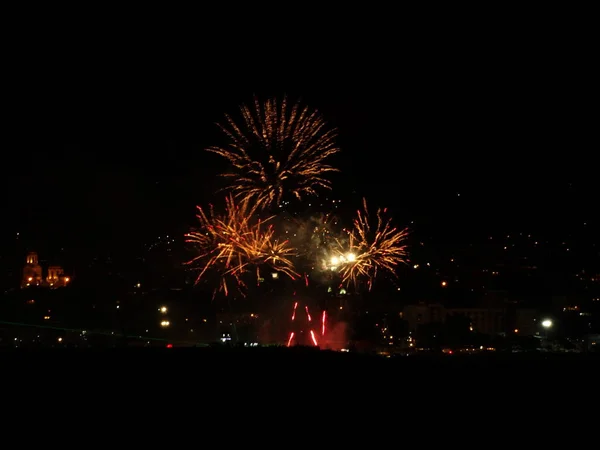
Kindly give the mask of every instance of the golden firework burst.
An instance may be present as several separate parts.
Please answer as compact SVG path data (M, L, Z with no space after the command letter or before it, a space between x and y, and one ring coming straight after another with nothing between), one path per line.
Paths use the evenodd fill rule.
M407 251L406 240L408 233L407 229L399 229L392 226L391 219L385 217L387 209L378 209L374 220L370 217L366 200L363 198L363 211L359 210L353 224L353 228L348 231L348 238L343 240L338 239L337 244L328 261L324 261L324 267L330 270L339 272L342 278L342 282L347 285L351 283L356 285L360 279L366 279L370 290L379 270L385 270L394 275L397 266L402 263L406 263Z
M297 276L291 257L296 253L287 241L280 241L275 238L273 228L269 225L265 226L273 217L261 220L255 216L256 209L246 201L239 203L230 195L226 200L225 214L217 214L211 205L207 214L202 207L198 207L199 228L187 234L187 242L192 243L197 251L197 255L185 264L197 266L198 272L196 283L200 281L207 271L214 270L220 275L220 281L217 291L223 291L227 296L232 279L242 292L246 286L242 277L252 267L256 268L258 277L260 266L268 266L293 278Z
M337 134L336 130L327 128L325 121L318 112L307 107L302 107L298 102L290 107L286 98L280 102L272 98L264 102L255 99L253 106L241 106L241 121L237 122L227 114L225 123L219 125L228 140L223 146L210 146L207 150L223 157L231 164L231 169L222 175L232 181L227 188L238 200L251 201L261 209L281 204L285 195L292 195L298 199L308 195L315 195L319 189L331 189L331 184L325 175L338 170L325 163L326 159L339 151L335 141Z

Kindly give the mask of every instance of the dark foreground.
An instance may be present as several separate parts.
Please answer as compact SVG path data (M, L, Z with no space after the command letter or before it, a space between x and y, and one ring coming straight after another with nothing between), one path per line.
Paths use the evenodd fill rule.
M475 384L483 382L501 382L506 385L528 382L542 383L575 378L582 381L588 377L596 378L600 367L600 356L576 354L510 354L406 356L388 358L362 354L322 351L312 348L254 348L250 349L222 348L178 348L172 349L125 349L85 350L66 349L46 350L0 350L0 359L5 375L23 379L28 377L65 378L76 384L79 380L97 380L127 382L134 380L141 382L169 382L187 380L207 381L236 385L250 382L273 384L292 382L331 384L333 380L340 386L350 383L356 386L362 384L377 388L387 383L440 383Z
M358 354L321 351L313 349L260 348L246 349L152 349L0 351L0 377L6 398L12 399L10 407L29 415L34 411L53 411L61 420L64 414L93 424L117 421L125 426L131 421L136 423L147 417L170 424L185 422L194 430L207 420L241 423L282 423L291 428L312 422L327 426L328 430L343 429L347 439L353 440L350 425L356 422L365 430L396 427L398 421L409 419L427 427L432 423L463 427L478 422L501 424L517 412L528 415L527 424L544 411L560 411L567 406L574 411L589 408L598 378L600 358L594 355L508 354L386 358Z

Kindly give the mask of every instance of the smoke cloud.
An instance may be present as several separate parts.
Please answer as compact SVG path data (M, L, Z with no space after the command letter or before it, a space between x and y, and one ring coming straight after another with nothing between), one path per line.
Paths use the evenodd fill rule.
M321 339L320 346L322 349L335 350L340 350L348 347L348 324L345 322L338 322L331 327Z

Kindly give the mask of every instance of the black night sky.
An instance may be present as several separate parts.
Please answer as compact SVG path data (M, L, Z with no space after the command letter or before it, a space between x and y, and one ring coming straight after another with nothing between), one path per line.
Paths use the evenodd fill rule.
M249 56L238 64L225 64L214 49L208 57L199 47L193 59L183 50L154 53L149 49L109 51L96 42L82 53L75 47L56 53L41 45L32 56L17 56L4 91L7 111L2 204L6 241L18 233L29 245L53 253L64 247L81 256L100 251L133 251L159 234L182 235L193 222L196 204L220 199L218 174L223 162L202 149L221 140L214 123L257 94L261 98L286 95L320 110L330 124L339 128L341 152L335 163L341 169L330 196L344 200L353 211L364 194L373 206L388 206L400 224L412 227L416 241L432 240L440 251L449 246L467 245L492 234L534 233L558 239L588 239L594 229L598 195L590 105L594 104L589 86L593 73L590 59L561 40L541 42L533 34L526 39L434 39L400 47L389 44L375 52L351 53L351 44L331 57L263 64Z
M115 4L35 4L14 2L3 8L0 95L2 118L0 169L0 351L6 372L27 386L8 383L17 395L54 405L81 405L88 420L97 403L125 406L139 388L147 404L149 386L161 386L147 409L180 418L172 399L182 398L204 418L217 417L224 428L262 402L261 431L270 412L297 411L298 399L315 414L296 417L331 426L338 442L363 400L382 399L395 418L404 414L435 430L455 415L464 427L463 405L490 424L514 416L515 405L526 405L529 411L557 411L557 396L566 391L571 411L587 412L589 393L597 379L600 342L600 213L598 120L599 90L597 13L567 4L451 3L216 2ZM224 173L233 166L206 148L230 145L217 124L243 104L285 97L319 112L329 127L337 129L340 152L325 161L340 170L329 177L334 189L289 205L274 202L245 215L247 203L222 221L196 218L197 205L225 210ZM316 147L313 133L282 128L286 134L251 136L243 149L272 159L246 161L237 176L253 176L263 195L291 183L303 188L315 181L315 172L277 164L269 150ZM390 236L375 231L375 210L383 207L395 226ZM372 227L354 221L366 198ZM554 413L571 436L581 435L580 413L576 430ZM380 437L386 415L371 415ZM304 167L320 168L314 152ZM370 423L359 417L363 433ZM137 400L127 412L141 410Z

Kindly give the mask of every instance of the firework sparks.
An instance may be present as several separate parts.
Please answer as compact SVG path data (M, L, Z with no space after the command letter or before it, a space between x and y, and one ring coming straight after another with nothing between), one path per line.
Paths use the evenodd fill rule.
M226 115L226 123L219 126L229 141L224 147L208 147L208 151L215 153L227 159L233 168L222 176L231 178L232 182L228 188L236 197L245 201L250 200L262 209L281 203L284 195L291 194L299 199L308 195L315 195L318 188L331 189L331 184L324 175L338 170L325 163L326 159L339 151L335 141L337 130L327 129L326 124L318 112L296 104L290 107L285 97L280 104L275 98L262 103L255 99L253 107L241 106L242 120L237 123L230 116Z
M198 283L209 269L215 269L220 274L220 282L217 291L222 291L228 296L230 280L233 280L239 288L244 288L245 284L242 279L242 275L248 271L250 267L256 268L258 278L260 266L268 266L291 277L299 276L295 273L291 258L294 254L294 250L289 246L287 241L280 241L275 238L272 226L263 227L272 217L262 220L254 220L255 208L249 206L248 202L236 203L232 195L226 199L226 212L222 215L216 214L212 206L207 213L199 206L197 217L200 223L199 229L186 235L188 242L194 244L198 251L197 255L186 264L198 266L199 273L195 283Z
M366 200L363 199L363 211L358 210L353 229L349 232L348 241L345 246L340 240L329 261L325 263L326 268L333 271L338 271L341 275L343 283L347 285L351 283L356 284L360 278L366 278L370 290L379 270L385 270L393 274L398 264L406 262L406 245L407 229L400 230L392 226L391 219L383 217L387 209L377 209L376 220L372 221L368 211Z
M312 341L315 346L318 346L318 342L315 335L314 330L310 330L310 333Z
M283 273L293 279L299 276L295 271L292 259L296 254L296 250L289 246L289 241L285 240L281 241L275 237L275 231L273 226L269 224L263 232L262 225L267 221L259 221L257 225L249 228L242 239L239 243L240 248L247 258L247 264L255 265L259 271L260 266L267 265L276 271ZM272 217L266 220L272 219Z
M307 322L306 322L310 329L308 331L311 341L314 346L318 346L318 341L315 334L314 329L310 328L312 325L312 318L308 306L305 306L304 309L305 309ZM292 331L289 335L287 342L287 348L291 346L296 336L296 333ZM298 302L295 301L292 314L291 321L294 322L296 318L296 313L298 306ZM325 312L323 312L322 319L322 337L325 333Z

